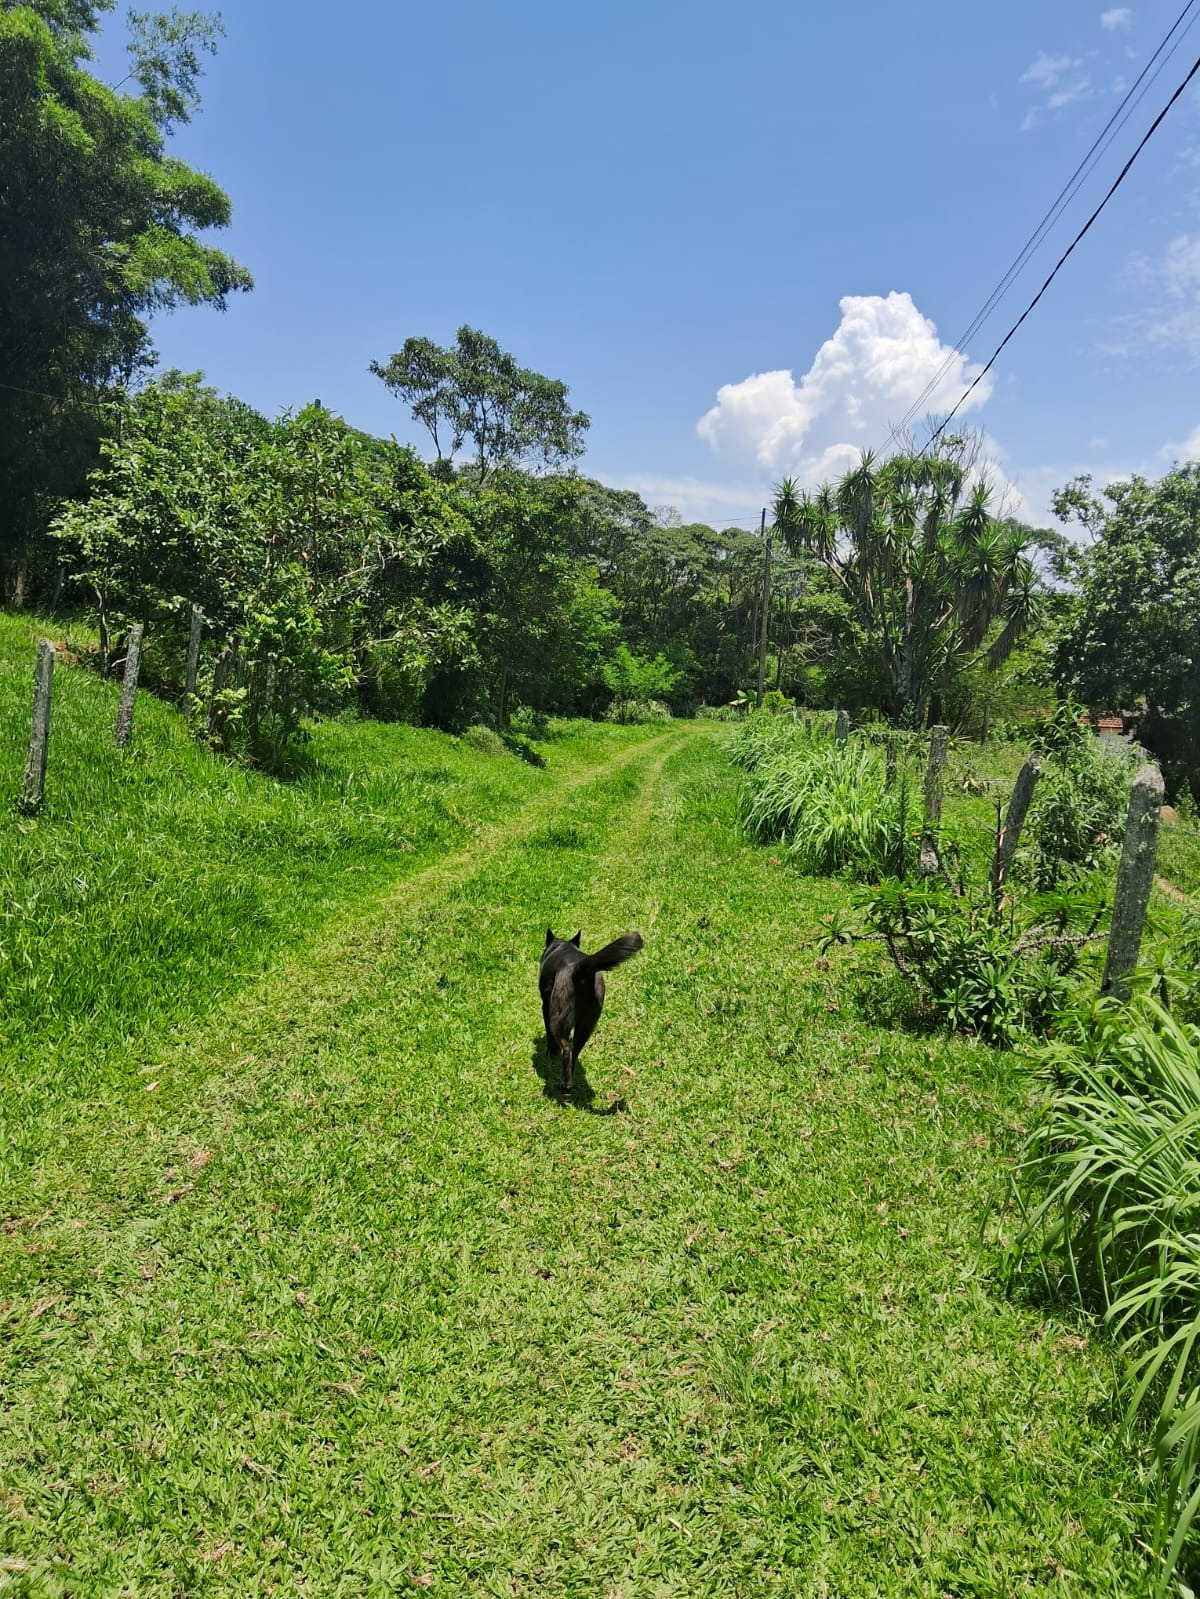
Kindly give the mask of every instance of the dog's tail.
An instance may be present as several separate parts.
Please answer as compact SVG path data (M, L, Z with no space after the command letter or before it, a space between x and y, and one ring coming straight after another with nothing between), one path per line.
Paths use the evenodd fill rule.
M633 931L613 941L598 951L586 957L574 967L576 980L601 972L611 970L629 959L642 949L644 941L640 932Z

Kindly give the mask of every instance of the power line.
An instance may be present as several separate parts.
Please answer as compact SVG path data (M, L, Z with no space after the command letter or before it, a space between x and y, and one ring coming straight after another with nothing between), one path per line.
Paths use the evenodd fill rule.
M1004 296L1042 241L1131 116L1200 17L1200 12L1193 15L1170 49L1166 48L1199 0L1188 0L1185 6L1044 216L974 319L954 343L949 354L899 421L892 427L884 448L893 442L927 401L952 365Z
M0 389L53 401L57 403L66 403L66 397L35 390L7 383L0 382Z
M1150 126L1103 198L1058 261L1040 289L997 347L988 361L968 387L919 453L924 455L936 441L1040 300L1061 268L1094 223L1125 178L1143 149L1171 109L1200 69L1200 57L1197 58L1188 73Z

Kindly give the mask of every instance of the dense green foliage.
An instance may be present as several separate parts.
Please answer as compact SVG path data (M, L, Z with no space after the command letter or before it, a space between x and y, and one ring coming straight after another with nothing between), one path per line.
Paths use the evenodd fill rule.
M1165 1592L1200 1505L1200 1201L1196 1149L1200 1126L1200 1030L1178 1023L1156 1003L1144 998L1131 1008L1103 1005L1069 1023L1043 1057L1054 1090L1024 1149L1014 1179L1023 1222L1015 1246L1015 1261L1034 1261L1051 1282L1099 1313L1133 1368L1130 1419L1145 1410L1151 1418L1159 1499L1158 1546L1165 1554L1159 1591Z
M919 885L894 880L875 893L864 907L867 925L884 943L896 969L920 1001L946 1026L978 1035L993 1045L1011 1046L1026 1034L1043 1034L1055 1025L1076 994L1070 979L1079 967L1080 953L1095 932L1100 908L1086 895L1020 905L1020 924L1013 899L998 907L986 891L933 878Z
M130 47L133 94L110 88L88 70L88 39L113 0L4 0L0 11L0 393L0 575L16 597L49 579L52 562L40 539L49 511L61 495L78 492L100 435L96 402L150 360L145 314L179 304L223 305L229 293L251 286L247 271L200 238L205 230L229 223L229 199L213 181L166 154L168 134L195 111L200 51L211 50L219 25L199 15L134 16Z
M789 549L819 560L861 631L877 675L879 702L894 719L919 728L941 716L940 699L968 667L982 660L1001 666L1036 614L1038 582L1029 554L1031 530L993 516L986 482L971 483L961 460L935 455L895 456L878 464L868 455L836 485L805 496L789 478L775 491L774 522Z
M1045 759L1026 821L1026 869L1039 890L1053 889L1065 878L1110 861L1121 841L1133 769L1131 753L1105 748L1092 734L1080 707L1070 700L1062 703L1053 718L1037 730L1037 741Z
M133 621L146 627L149 681L174 694L181 689L192 604L207 618L200 700L208 696L217 655L227 645L236 652L233 675L221 695L218 735L228 749L278 750L307 714L357 705L366 712L461 727L482 719L504 726L518 712L599 714L614 700L638 717L657 701L678 711L733 697L753 666L762 558L758 539L653 518L639 498L571 475L535 475L509 467L445 477L430 471L408 449L357 432L317 405L273 422L189 377L167 374L110 404L100 465L90 474L88 498L67 504L55 529L71 588L97 616L102 666L115 656ZM792 643L789 659L802 665L809 648Z
M223 742L260 751L285 742L306 714L339 709L355 697L379 711L414 709L437 667L470 649L468 621L461 604L430 594L433 563L451 546L471 541L470 528L449 490L435 483L410 451L359 435L317 406L275 423L190 381L170 378L146 386L119 406L87 499L69 505L55 528L75 583L84 589L98 616L102 663L133 621L146 626L149 669L176 694L182 686L192 604L205 614L207 645L202 691L208 688L218 652L230 645L238 655L221 721Z
M1158 758L1172 787L1186 782L1200 799L1200 465L1180 466L1155 483L1138 476L1108 484L1100 500L1092 494L1090 478L1076 479L1055 500L1059 515L1075 515L1096 541L1087 553L1078 599L1059 643L1057 667L1061 684L1096 709L1131 713L1137 736Z
M584 449L583 436L591 422L585 413L568 408L566 384L522 367L489 336L466 325L459 327L454 348L443 348L427 338L411 337L387 363L371 362L371 369L395 395L409 403L413 416L429 430L444 475L465 442L472 446L472 464L481 482L495 467L516 467L528 461L554 469L579 456Z

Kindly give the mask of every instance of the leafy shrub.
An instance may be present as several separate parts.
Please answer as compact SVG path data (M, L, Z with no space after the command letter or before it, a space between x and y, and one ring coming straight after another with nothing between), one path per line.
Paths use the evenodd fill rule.
M1024 833L1034 882L1039 891L1054 888L1068 867L1095 868L1119 845L1124 825L1132 765L1100 744L1087 725L1081 725L1079 707L1065 702L1041 731L1039 742L1047 761L1032 800Z
M669 707L659 700L617 699L612 702L605 713L605 720L623 725L665 722L672 721L672 714Z
M622 641L603 670L604 682L618 700L643 702L666 698L672 693L682 675L662 653L652 658L635 656Z
M789 734L773 736L751 770L743 802L745 831L761 841L785 840L800 870L815 875L841 873L867 879L902 874L912 865L908 783L902 779L891 794L885 792L885 768L877 753L858 744L811 741L793 722Z
M956 1030L974 1033L993 1044L1009 1046L1023 1033L1045 1033L1071 998L1070 976L1077 968L1081 950L1094 935L1100 911L1088 895L1060 896L1040 906L1033 922L1017 931L1009 914L997 914L990 897L956 894L937 880L919 885L887 884L866 905L867 920L874 936L882 938L898 972L945 1023ZM832 927L826 941L836 941L842 930Z
M462 741L481 753L489 755L501 755L505 753L505 745L494 730L482 725L475 725L467 729L462 736Z
M541 740L547 738L549 731L549 719L545 712L522 704L517 704L512 709L508 720L509 729L518 737Z
M1159 1510L1156 1545L1165 1556L1159 1592L1169 1583L1200 1505L1200 1141L1200 1030L1177 1021L1145 997L1126 1009L1107 1002L1074 1019L1068 1031L1045 1051L1042 1065L1055 1084L1052 1098L1026 1142L1013 1182L1023 1218L1009 1267L1032 1260L1085 1308L1097 1309L1133 1367L1129 1420L1144 1412L1152 1417Z

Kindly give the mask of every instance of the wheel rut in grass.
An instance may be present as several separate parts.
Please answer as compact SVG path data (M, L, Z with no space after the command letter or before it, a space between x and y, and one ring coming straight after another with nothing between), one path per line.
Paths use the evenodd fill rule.
M539 918L569 917L587 881L611 875L605 859L633 852L648 826L667 762L688 742L688 734L672 730L567 776L515 817L483 828L467 848L367 897L351 916L343 916L308 946L218 1010L198 1035L180 1040L145 1060L136 1080L111 1102L112 1138L98 1153L99 1162L119 1169L129 1148L148 1136L159 1145L193 1135L210 1142L201 1124L237 1105L260 1100L267 1105L282 1062L336 1054L338 1033L351 1013L371 1010L379 971L439 938L448 961L453 959L464 906L478 900L491 929L505 929L489 981L493 987L505 969L519 970L520 1005L528 1009L527 970L540 948ZM513 877L535 882L545 861L543 905L532 918L507 900ZM454 1012L453 994L423 996L446 1017ZM498 871L510 881L499 893L487 887ZM467 930L474 960L480 940Z

